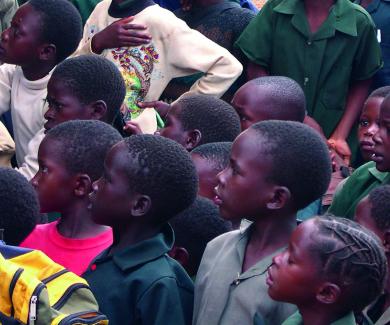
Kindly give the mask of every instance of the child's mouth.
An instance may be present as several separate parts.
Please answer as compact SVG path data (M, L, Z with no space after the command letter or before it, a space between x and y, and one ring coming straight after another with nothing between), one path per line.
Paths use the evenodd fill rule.
M266 270L268 271L267 274L266 283L268 286L272 286L274 284L274 280L271 273L272 268L273 264L271 264L269 268Z
M215 195L213 199L214 204L216 204L218 206L222 205L223 202L218 193L218 186L214 188L214 191Z

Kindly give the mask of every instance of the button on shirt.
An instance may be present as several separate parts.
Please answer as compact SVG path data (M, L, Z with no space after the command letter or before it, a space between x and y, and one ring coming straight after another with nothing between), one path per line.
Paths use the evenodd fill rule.
M289 77L297 81L303 88L307 101L307 111L322 127L327 137L331 135L343 114L345 107L350 84L352 81L369 79L381 68L382 64L380 49L376 36L375 28L369 15L363 8L346 0L337 0L331 10L327 19L314 35L310 32L302 0L269 0L240 36L236 44L251 61L266 68L271 75L281 75Z
M296 307L286 303L277 302L271 299L268 294L268 287L266 283L267 271L272 262L272 258L282 250L280 249L264 258L245 272L241 273L247 243L252 226L246 229L234 231L222 235L210 242L205 250L197 276L195 286L194 325L245 325L252 324L260 319L264 320L266 324L280 324L289 316L296 311Z

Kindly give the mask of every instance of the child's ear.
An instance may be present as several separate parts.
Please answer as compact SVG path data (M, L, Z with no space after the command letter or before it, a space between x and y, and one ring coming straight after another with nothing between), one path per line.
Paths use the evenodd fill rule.
M88 175L86 174L79 174L78 176L77 174L76 181L74 191L74 195L78 197L83 197L89 195L89 194L92 190L92 181Z
M324 304L332 304L337 302L340 296L341 292L340 287L334 283L326 282L325 283L321 285L321 286L317 292L316 297L317 301Z
M103 100L99 100L97 101L96 101L91 104L90 103L91 111L91 118L95 120L103 120L103 116L104 118L107 112L107 105Z
M383 235L383 244L386 255L390 254L390 230L386 230Z
M279 186L275 188L273 197L271 199L267 204L267 208L271 210L275 210L280 209L286 206L291 197L291 193L289 189L283 186Z
M188 151L191 151L193 149L200 143L201 139L201 133L198 129L194 129L187 132L188 133L186 142L185 147Z
M135 196L131 209L131 215L136 217L139 216L143 216L147 214L150 211L151 207L151 200L149 196L140 194Z
M184 268L188 265L189 259L189 254L187 250L183 247L174 246L167 254L181 264Z
M56 53L57 55L56 46L53 44L45 44L40 48L39 57L42 61L56 61Z

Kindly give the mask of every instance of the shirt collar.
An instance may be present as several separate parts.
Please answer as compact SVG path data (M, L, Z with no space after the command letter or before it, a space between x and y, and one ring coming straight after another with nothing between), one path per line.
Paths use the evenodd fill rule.
M388 172L381 172L377 170L375 166L374 166L368 169L369 173L373 176L379 181L383 184L383 183L387 183L390 178L390 173ZM373 164L375 165L375 163Z
M325 34L320 38L326 38L330 37L334 35L335 30L355 37L357 36L356 15L355 11L356 9L352 3L348 0L337 0L330 13L328 19L325 23L330 25L331 29L327 28L326 31L321 32L321 26L317 33ZM304 7L303 0L284 0L273 9L273 10L280 13L290 15L300 15L304 16ZM298 29L303 28L301 25Z
M132 268L139 266L148 262L156 259L164 255L170 251L173 246L174 240L174 234L173 230L169 224L166 224L162 229L160 233L153 237L131 246L120 252L113 255L112 258L113 262L123 271L127 271ZM105 254L103 254L107 256L102 256L101 263L104 260L111 258ZM99 259L94 262L98 263Z
M354 316L352 312L351 312L346 315L340 319L330 324L333 325L355 325L356 323ZM300 314L298 310L297 312L285 320L282 325L301 325L303 324L303 320L301 315Z

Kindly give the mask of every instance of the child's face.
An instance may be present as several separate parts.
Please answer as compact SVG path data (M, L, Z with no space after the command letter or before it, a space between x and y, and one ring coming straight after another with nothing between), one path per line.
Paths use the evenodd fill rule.
M217 185L217 177L216 177L218 173L214 165L208 160L203 158L199 155L195 153L191 155L192 160L196 168L199 179L199 184L198 195L213 200L215 196L214 189Z
M377 169L382 172L386 172L390 171L390 99L383 101L381 108L379 122L379 129L376 133L373 138L375 143L374 149L374 153L372 159L376 164Z
M38 157L39 169L37 173L33 178L31 182L37 192L40 204L41 213L56 212L61 212L68 208L73 199L74 179L72 174L68 172L63 163L63 160L58 149L62 144L58 141L46 138L41 143L38 153Z
M121 142L113 147L107 154L104 165L104 172L100 179L99 179L92 184L93 190L89 197L91 202L92 216L94 221L99 224L113 226L126 222L131 215L131 203L133 193L129 187L127 171L129 165L127 151L127 147Z
M254 134L255 131L249 129L240 134L233 144L231 153L229 166L217 175L217 185L215 189L215 194L214 201L219 207L221 215L226 219L231 220L245 217L251 219L265 214L267 210L267 204L272 198L275 184L268 180L272 167L272 159L268 156L262 155L265 145L264 141L260 141L259 136Z
M51 78L48 83L47 90L47 100L49 108L44 116L47 121L44 125L44 127L47 131L64 122L71 120L87 120L91 119L90 110L89 111L88 106L80 102L80 101L66 85L63 81L53 78Z
M1 62L23 66L28 66L35 63L39 58L39 52L41 49L42 44L41 31L41 17L33 7L27 3L19 8L12 19L11 25L8 29L4 30L1 36L0 51L0 62Z
M158 131L157 134L175 141L185 147L187 143L187 137L188 139L187 133L183 128L182 124L178 117L181 109L180 104L175 103L171 108L166 118L165 127Z
M240 118L241 130L243 131L250 127L254 123L262 121L271 119L264 108L267 104L264 101L262 94L260 94L257 88L250 84L246 84L239 89L235 94L231 102L232 105L236 111Z
M273 258L273 263L268 270L268 276L266 281L268 286L268 292L271 298L275 300L287 302L298 305L309 303L315 300L317 290L323 282L319 274L318 265L315 257L311 252L312 235L316 233L316 227L311 219L298 226L291 236L288 248Z
M370 230L376 234L379 238L383 240L383 230L379 229L375 223L375 222L371 215L372 206L369 200L368 196L367 196L360 201L356 208L355 217L355 221L361 225L362 226Z
M379 116L381 103L382 103L384 98L380 97L370 97L366 102L359 120L358 137L360 148L361 153L365 161L370 161L373 153L374 143L373 138L374 134L378 131L379 125Z

